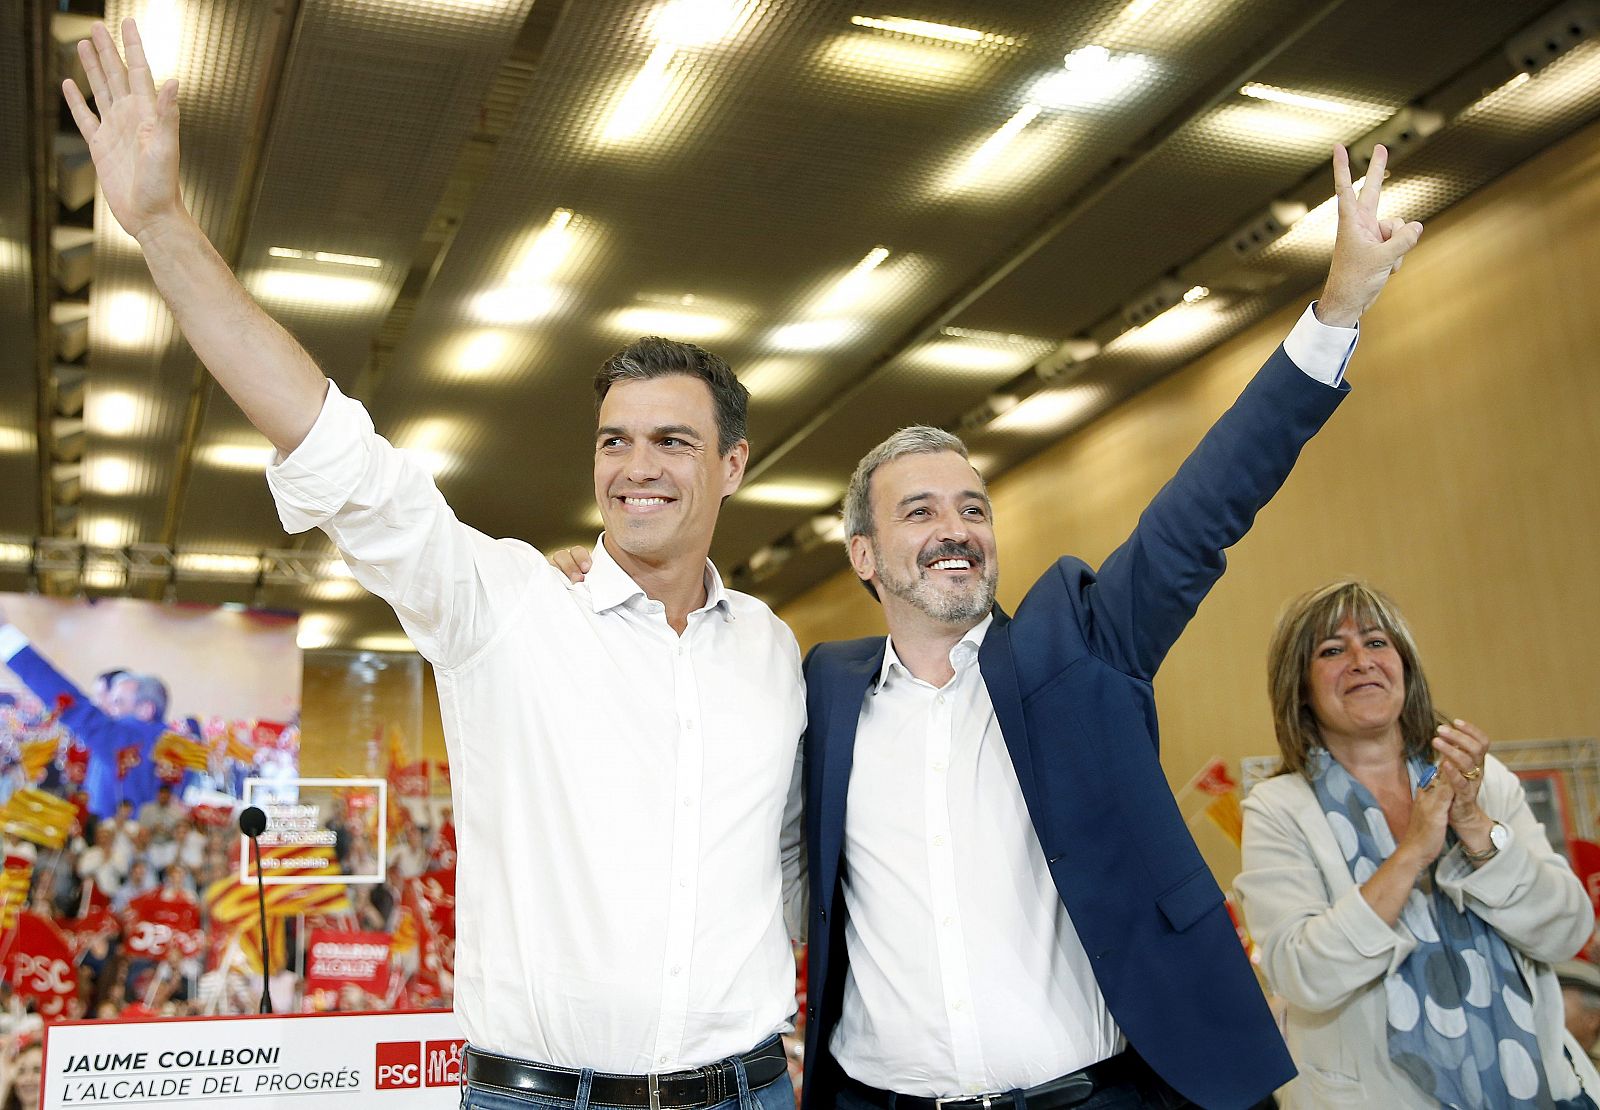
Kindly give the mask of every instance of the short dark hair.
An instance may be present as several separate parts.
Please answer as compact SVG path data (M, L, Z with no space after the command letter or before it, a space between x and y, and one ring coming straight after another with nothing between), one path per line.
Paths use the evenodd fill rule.
M638 338L613 355L601 366L594 379L597 414L612 385L620 381L645 380L674 375L695 377L705 382L711 392L718 431L718 453L725 456L740 440L747 439L747 413L749 392L722 358L697 345L654 336Z

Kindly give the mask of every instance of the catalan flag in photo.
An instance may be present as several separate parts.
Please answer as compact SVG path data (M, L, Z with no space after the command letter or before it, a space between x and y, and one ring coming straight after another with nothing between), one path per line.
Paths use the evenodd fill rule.
M78 815L78 809L71 803L37 788L27 787L15 791L0 809L0 832L29 841L40 846L56 849L64 845L70 830Z

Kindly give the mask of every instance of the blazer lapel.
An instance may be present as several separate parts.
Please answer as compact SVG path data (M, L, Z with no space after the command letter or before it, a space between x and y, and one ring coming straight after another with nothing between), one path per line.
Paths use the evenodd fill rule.
M863 700L883 664L885 640L865 658L853 660L844 665L838 678L832 683L822 756L821 795L820 859L811 864L822 868L820 892L824 900L824 909L831 908L841 862L849 780L853 761L853 752Z
M994 620L979 651L979 666L1025 800L1032 812L1039 797L1034 776L1033 763L1014 660L1009 616L996 604L994 611Z

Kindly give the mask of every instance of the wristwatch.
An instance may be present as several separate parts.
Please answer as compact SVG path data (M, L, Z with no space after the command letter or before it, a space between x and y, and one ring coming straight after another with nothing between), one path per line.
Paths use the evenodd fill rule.
M1511 829L1496 820L1492 826L1489 834L1490 846L1482 852L1475 853L1467 849L1464 842L1461 846L1463 856L1469 861L1475 863L1480 863L1491 859L1510 844L1512 839Z

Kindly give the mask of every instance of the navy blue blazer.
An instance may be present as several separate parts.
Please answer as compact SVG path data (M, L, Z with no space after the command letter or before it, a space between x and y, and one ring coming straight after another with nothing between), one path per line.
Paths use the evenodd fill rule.
M1177 1091L1204 1107L1248 1107L1293 1077L1295 1070L1239 943L1220 890L1188 832L1160 764L1152 679L1159 665L1225 567L1225 550L1240 539L1288 475L1302 447L1331 415L1349 387L1327 387L1301 372L1280 347L1142 514L1132 535L1095 571L1074 557L1059 559L1026 594L1013 619L998 609L979 653L979 667L1056 888L1089 957L1110 1012L1134 1049ZM882 667L885 641L871 638L818 645L805 660L809 723L805 748L810 899L805 1101L807 1110L831 1108L842 1076L827 1047L839 1014L846 967L843 846L847 791L860 708Z

